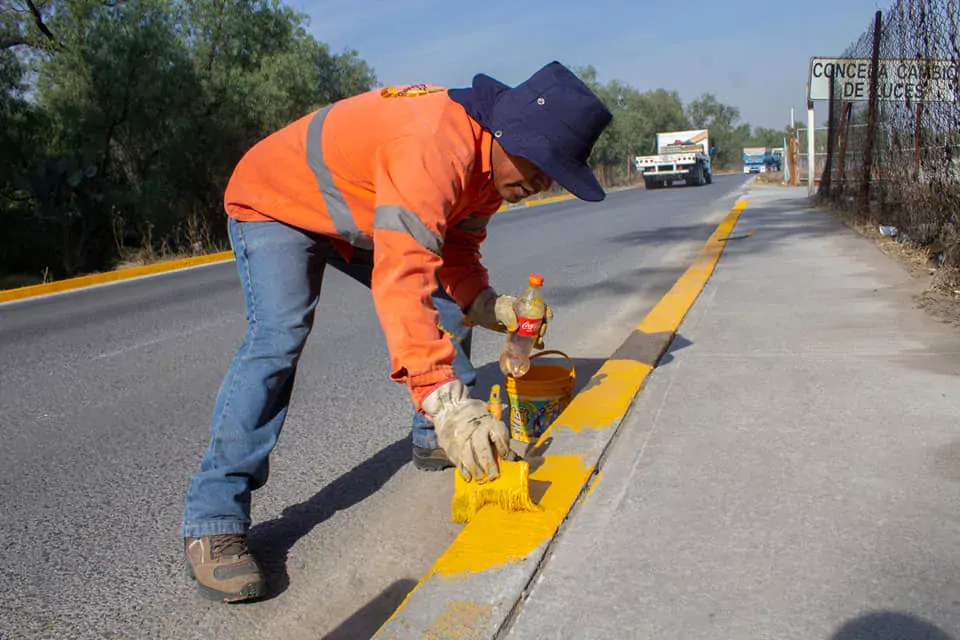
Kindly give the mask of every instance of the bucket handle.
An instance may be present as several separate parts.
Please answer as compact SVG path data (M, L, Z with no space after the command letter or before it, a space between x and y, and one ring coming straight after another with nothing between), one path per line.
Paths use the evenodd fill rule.
M559 355L566 359L570 365L571 377L575 382L576 376L575 365L572 359L565 353L559 350L544 350L531 355L529 359L531 362L538 357L546 355Z

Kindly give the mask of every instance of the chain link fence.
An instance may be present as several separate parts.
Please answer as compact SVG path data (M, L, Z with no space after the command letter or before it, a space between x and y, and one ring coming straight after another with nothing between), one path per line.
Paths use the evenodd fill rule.
M960 267L960 99L952 100L943 96L960 96L960 4L955 0L898 0L885 12L878 12L862 35L842 54L843 58L869 59L869 91L857 101L845 99L842 80L832 80L826 148L821 165L818 157L819 197L875 225L893 226L901 238L926 249L939 266ZM877 60L894 59L886 68L894 70L891 77L878 77L884 66ZM923 89L935 85L941 90L938 99L929 99L935 92Z

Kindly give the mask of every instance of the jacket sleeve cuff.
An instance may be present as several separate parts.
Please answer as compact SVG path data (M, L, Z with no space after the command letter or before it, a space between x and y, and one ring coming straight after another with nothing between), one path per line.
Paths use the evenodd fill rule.
M408 386L415 409L418 412L422 411L422 404L426 397L436 389L446 383L457 379L452 366L441 366L436 369L417 375L410 376L408 380Z

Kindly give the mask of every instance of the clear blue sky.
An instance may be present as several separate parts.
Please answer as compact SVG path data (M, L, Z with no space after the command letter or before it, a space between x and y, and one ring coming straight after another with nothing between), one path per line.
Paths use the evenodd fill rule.
M791 105L800 121L805 118L805 87L810 57L838 55L871 25L875 10L887 10L892 0L809 0L798 2L748 2L741 0L681 0L655 3L645 0L487 0L469 4L446 0L287 0L310 17L309 31L336 52L352 47L373 67L382 84L428 82L453 87L469 85L474 73L485 72L513 86L554 58L571 67L592 64L603 82L616 78L642 90L661 88L678 91L685 105L704 92L714 93L721 102L739 107L744 123L780 129L788 122Z

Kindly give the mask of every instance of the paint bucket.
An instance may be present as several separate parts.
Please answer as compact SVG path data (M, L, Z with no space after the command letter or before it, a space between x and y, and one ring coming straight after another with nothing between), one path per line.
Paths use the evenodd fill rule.
M509 425L512 438L522 442L535 442L569 404L572 398L575 381L575 369L573 361L562 351L542 351L532 355L530 369L521 379L505 375L505 386L508 398L510 418ZM536 362L539 357L548 355L559 355L566 359L569 365L540 362Z

